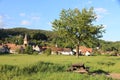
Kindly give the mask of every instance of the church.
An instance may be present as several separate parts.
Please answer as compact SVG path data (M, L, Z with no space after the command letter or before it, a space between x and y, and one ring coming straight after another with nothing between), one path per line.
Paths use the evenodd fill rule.
M12 53L16 54L20 52L18 51L24 51L25 50L25 46L26 48L29 44L29 41L26 33L23 40L23 45L18 45L11 43L1 44L0 47L0 52L4 53L5 52ZM40 52L40 50L39 46L35 45L37 46L34 45L31 45L34 51L36 51ZM3 46L7 46L7 50L5 47Z

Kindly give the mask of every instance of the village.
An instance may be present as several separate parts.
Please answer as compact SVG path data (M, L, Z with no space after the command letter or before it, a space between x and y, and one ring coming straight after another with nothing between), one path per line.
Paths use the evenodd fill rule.
M23 40L23 45L18 45L11 43L1 44L0 47L0 52L3 53L20 54L19 53L18 51L21 50L19 51L23 52L27 46L32 46L32 50L36 52L38 52L38 54L43 54L41 53L47 49L51 49L51 54L55 54L59 55L57 54L61 55L59 54L64 55L75 55L76 51L76 49L71 50L70 48L62 48L55 46L56 47L44 46L34 45L36 44L33 45L29 44L29 40L27 38L27 34L26 34ZM84 46L80 46L79 48L79 52L80 54L79 55L89 56L93 54L92 52L92 48L88 48Z

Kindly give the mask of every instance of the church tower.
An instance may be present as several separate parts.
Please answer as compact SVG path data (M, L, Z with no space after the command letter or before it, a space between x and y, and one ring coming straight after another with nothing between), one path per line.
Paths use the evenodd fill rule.
M26 46L28 45L27 33L26 35L25 33L24 42L23 44Z

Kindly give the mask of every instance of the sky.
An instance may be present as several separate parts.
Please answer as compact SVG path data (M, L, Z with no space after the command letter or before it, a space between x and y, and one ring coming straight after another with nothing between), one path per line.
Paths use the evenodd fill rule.
M82 10L84 8L89 9L90 7L94 7L94 10L97 15L97 19L95 22L95 24L102 24L104 25L105 33L103 33L103 37L101 39L108 41L120 41L120 0L0 0L0 28L10 28L23 27L31 29L37 29L48 30L52 30L52 28L51 21L52 23L55 19L59 19L59 15L62 9L72 9L77 8L80 10Z

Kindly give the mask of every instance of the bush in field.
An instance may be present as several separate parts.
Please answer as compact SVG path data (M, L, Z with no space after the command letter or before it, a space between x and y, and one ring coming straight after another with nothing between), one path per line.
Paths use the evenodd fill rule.
M25 54L33 54L33 51L32 46L27 46L25 49Z
M51 55L51 49L46 49L44 52L44 54L48 55L47 56Z

